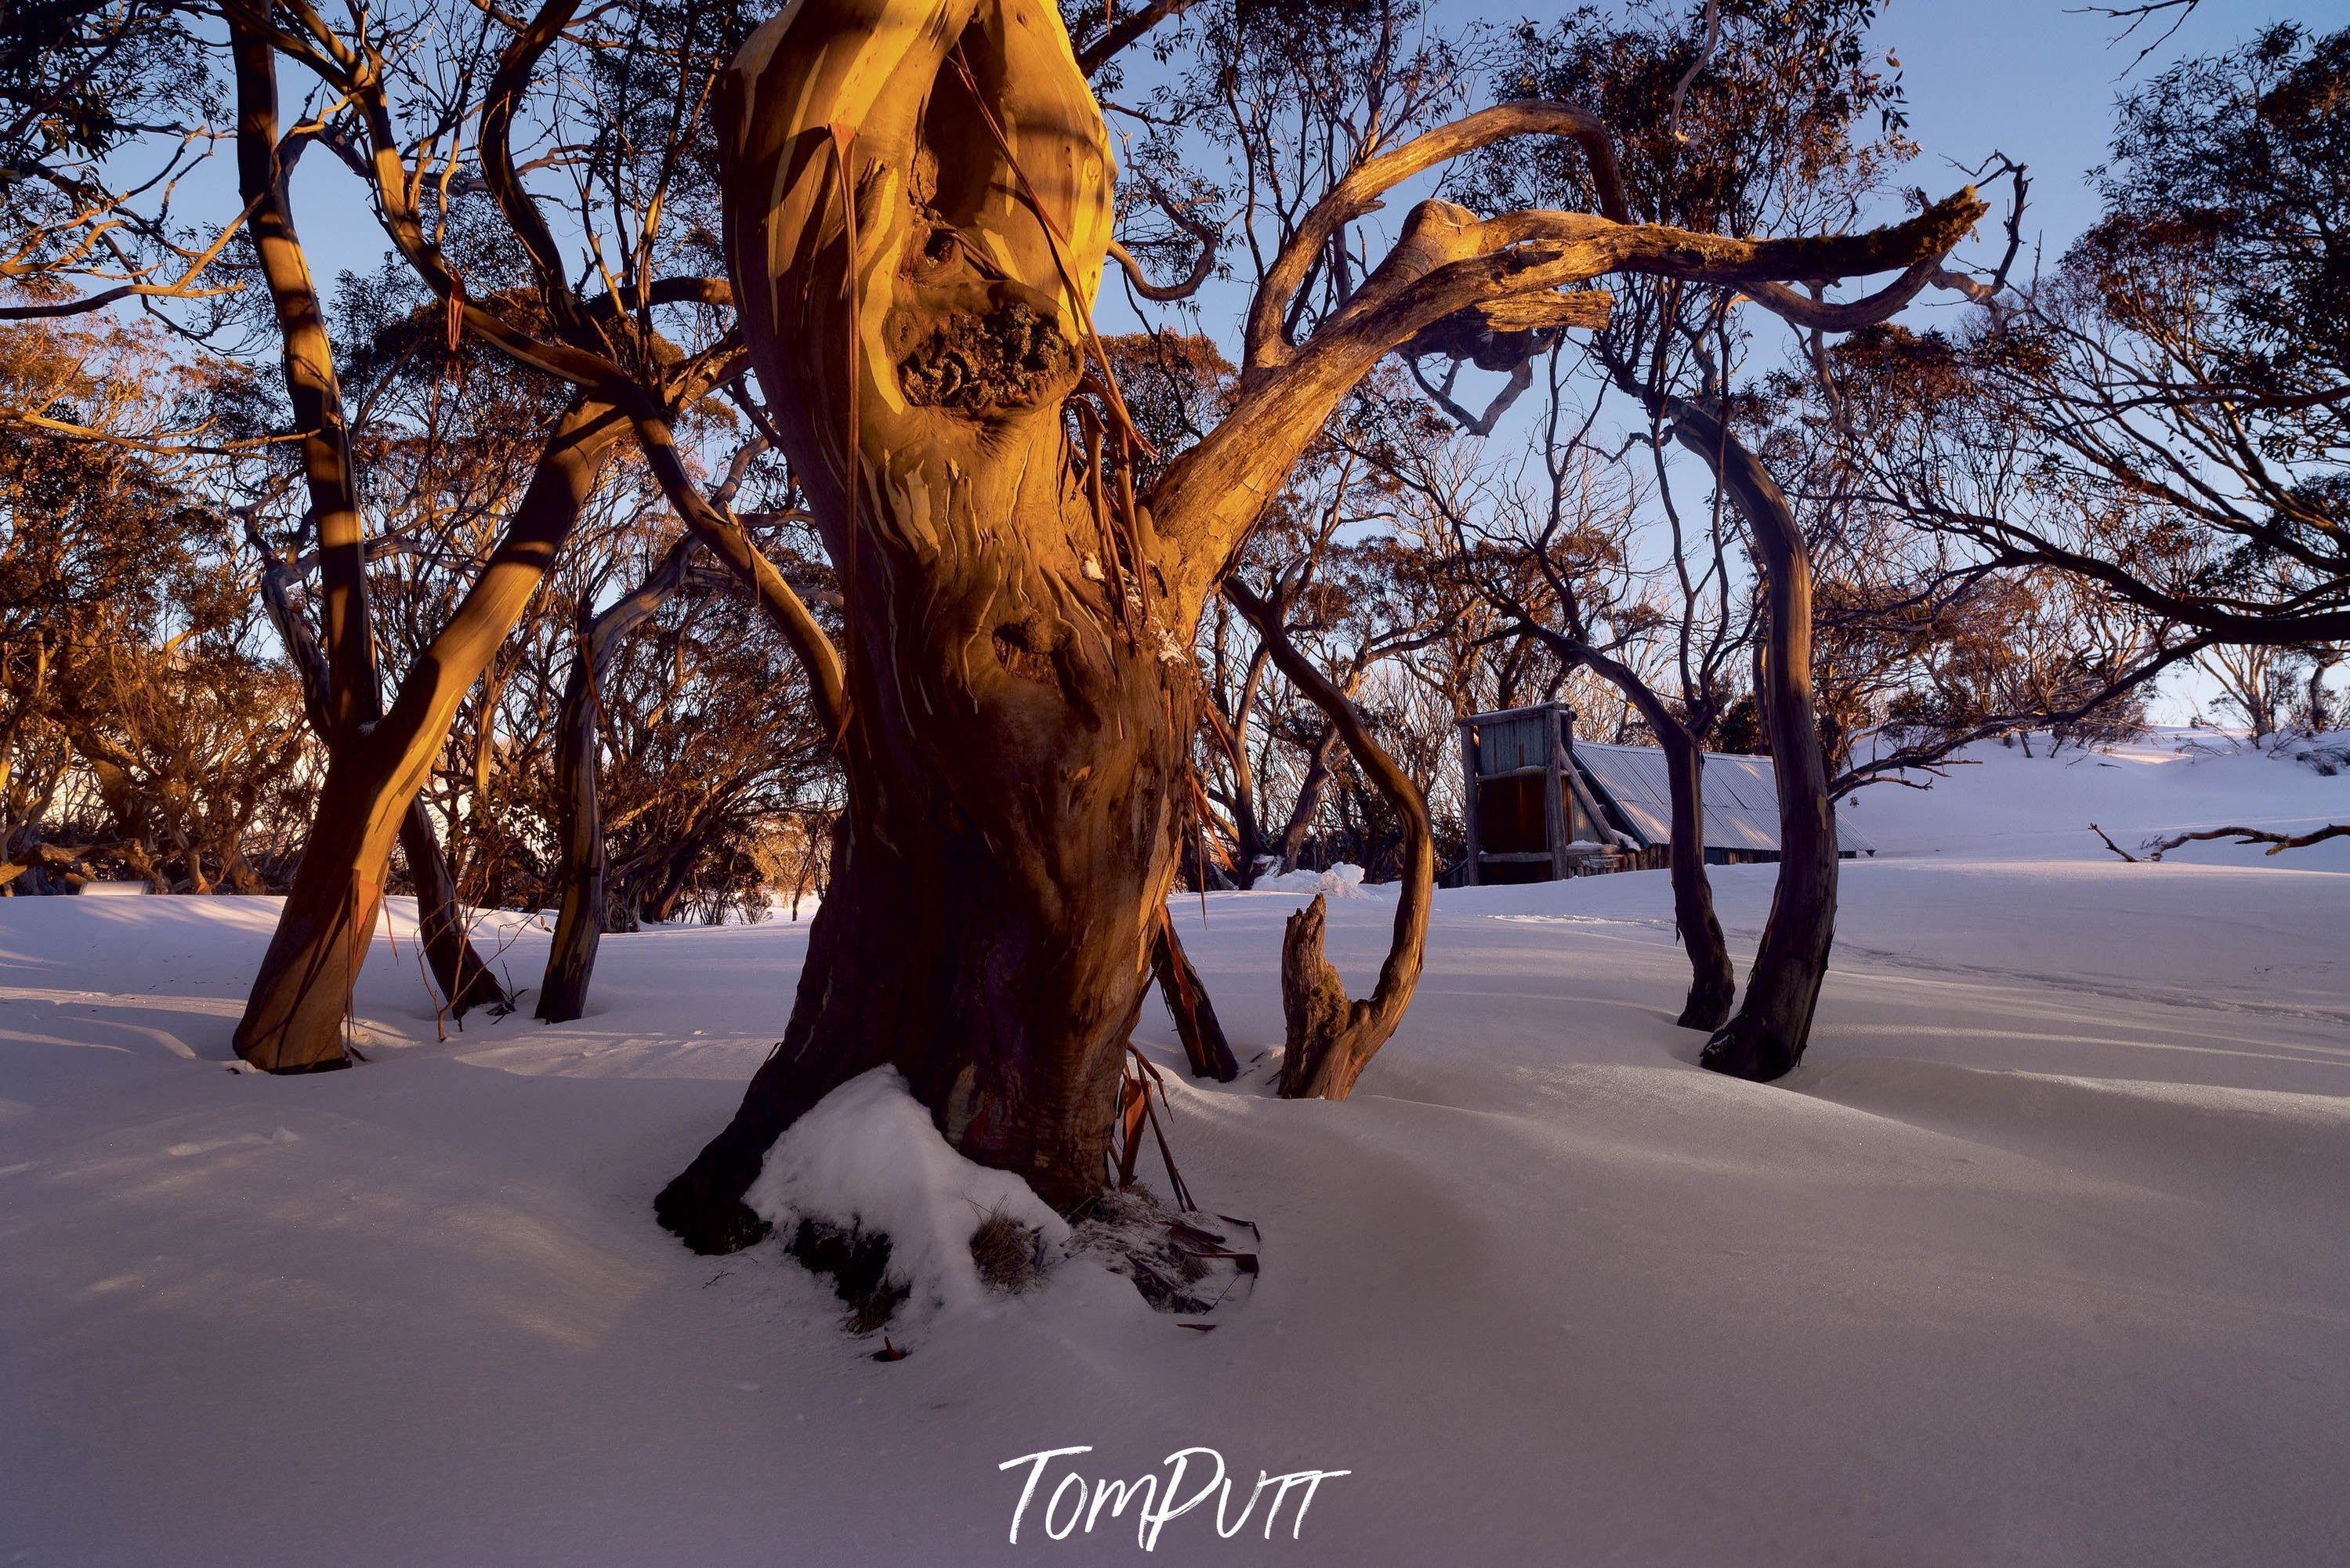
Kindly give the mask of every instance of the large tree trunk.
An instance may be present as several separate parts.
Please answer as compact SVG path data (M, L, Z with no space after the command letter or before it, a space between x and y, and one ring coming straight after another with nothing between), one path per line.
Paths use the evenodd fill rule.
M967 1157L1023 1174L1046 1200L1073 1208L1103 1186L1121 1058L1143 1002L1156 912L1171 885L1177 823L1167 803L1187 730L1164 726L1167 666L1152 657L1107 661L1085 714L1052 689L980 652L963 670L962 649L991 644L985 599L954 616L906 626L895 669L909 689L937 693L931 713L907 713L861 659L851 663L855 711L847 740L859 760L827 897L814 918L800 988L785 1037L755 1076L732 1124L660 1198L660 1219L700 1251L732 1251L764 1230L739 1200L776 1135L839 1084L883 1063L896 1065Z
M1123 1054L1145 993L1158 912L1171 885L1192 711L1188 621L1170 632L1152 624L1146 518L1110 504L1124 478L1096 441L1082 466L1063 431L1109 229L1109 145L1055 17L993 3L939 6L806 0L747 46L722 95L730 258L755 365L842 579L846 618L847 813L786 1036L754 1078L734 1121L660 1198L662 1221L705 1251L742 1245L760 1230L738 1199L779 1131L840 1083L883 1063L899 1067L952 1145L980 1162L1022 1173L1047 1201L1074 1208L1103 1187ZM993 126L948 51L958 48L996 117ZM853 231L838 192L858 191ZM843 452L856 459L853 506ZM1026 192L1059 231L1048 236Z
M558 422L505 535L466 597L408 674L389 713L332 754L308 843L234 1037L239 1056L268 1071L309 1071L343 1064L342 1022L376 922L390 849L465 693L485 668L570 533L624 422L606 405L576 401Z
M1806 545L1785 498L1757 458L1731 437L1713 416L1683 402L1673 409L1677 440L1708 462L1749 525L1764 570L1769 614L1762 676L1781 816L1781 858L1773 904L1739 1012L1703 1049L1701 1064L1713 1070L1760 1083L1776 1079L1801 1062L1833 942L1838 869L1835 820L1812 698L1812 576Z

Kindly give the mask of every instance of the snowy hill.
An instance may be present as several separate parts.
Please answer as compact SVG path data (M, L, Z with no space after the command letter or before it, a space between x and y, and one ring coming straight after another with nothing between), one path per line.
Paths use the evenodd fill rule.
M1887 784L1865 788L1844 805L1886 855L2045 859L2110 858L2088 826L2094 820L2124 849L2136 853L2146 839L2163 834L2227 826L2290 833L2350 818L2350 733L2269 742L2257 748L2211 731L2163 730L2139 742L2104 751L2048 753L2045 736L2033 737L2032 751L1986 742L1969 749L1943 778L1924 791ZM2173 852L2168 858L2190 863L2270 864L2302 869L2350 870L2350 841L2336 840L2271 859L2263 849L2197 843Z
M1297 1496L1220 1540L1211 1504L1167 1521L1152 1556L1173 1563L2289 1563L2350 1561L2350 845L2286 854L2201 847L2160 865L2124 865L2086 830L2096 820L2126 849L2162 828L2350 820L2350 777L2251 753L2183 758L2168 740L2107 755L1982 749L1931 792L1869 790L1856 819L1883 853L1847 866L1836 960L1806 1065L1762 1087L1699 1072L1696 1036L1670 1025L1685 980L1661 873L1442 893L1412 1013L1347 1104L1276 1102L1263 1055L1234 1086L1192 1085L1154 1006L1139 1038L1170 1071L1176 1157L1204 1206L1259 1226L1264 1270L1252 1294L1188 1331L1098 1268L1070 1262L1039 1293L941 1312L889 1365L840 1328L840 1303L774 1242L723 1261L688 1255L650 1224L650 1197L724 1119L787 1011L806 925L657 930L607 940L591 1016L575 1026L479 1019L442 1043L405 927L379 941L356 1003L366 1067L283 1081L226 1071L229 1033L275 913L268 901L103 897L0 904L0 1563L972 1563L1123 1560L1138 1549L1133 1511L1048 1540L1049 1494L1065 1475L1135 1480L1185 1446L1213 1447L1238 1476L1330 1469L1292 1539ZM1295 891L1179 899L1174 913L1244 1060L1279 1044L1278 937ZM1333 899L1330 951L1360 987L1383 952L1390 904ZM1728 867L1716 886L1742 962L1768 909L1770 867ZM1010 1543L1025 1455L1082 1446L1053 1461ZM511 972L532 980L545 934L506 921Z

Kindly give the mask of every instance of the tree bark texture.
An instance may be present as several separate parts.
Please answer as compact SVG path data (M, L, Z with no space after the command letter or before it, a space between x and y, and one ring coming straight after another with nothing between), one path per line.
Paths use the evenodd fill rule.
M505 992L473 945L462 918L455 883L421 794L400 827L400 841L417 895L421 941L430 970L452 1016L460 1017L474 1006L495 1006L507 1001ZM331 756L336 742L331 718L333 680L329 665L308 622L292 598L289 572L248 518L247 536L261 559L260 590L265 609L300 679L308 722Z
M1110 228L1110 147L1055 16L1035 4L914 5L807 0L754 37L722 91L729 251L754 364L844 585L848 809L789 1027L727 1129L661 1197L661 1217L698 1247L726 1247L756 1231L737 1200L775 1135L834 1086L883 1062L897 1064L962 1153L1024 1175L1048 1201L1074 1206L1102 1186L1124 1050L1144 997L1157 916L1171 884L1194 699L1184 649L1136 615L1155 587L1131 540L1110 538L1091 488L1118 483L1097 454L1082 472L1063 428Z
M1678 1026L1712 1033L1729 1017L1736 991L1735 972L1713 904L1705 857L1702 794L1703 753L1681 724L1649 720L1665 756L1668 773L1670 817L1669 868L1677 929L1690 963L1692 978Z
M1780 806L1781 854L1773 900L1739 1012L1704 1047L1700 1064L1715 1071L1761 1083L1777 1079L1798 1064L1804 1054L1833 943L1839 867L1834 815L1812 696L1813 585L1807 548L1787 500L1759 460L1707 412L1678 400L1673 409L1676 439L1708 462L1749 525L1767 581L1768 626L1762 679Z
M349 437L328 332L294 219L289 185L291 170L281 154L274 46L257 16L234 8L228 15L236 88L238 173L242 196L254 207L245 226L271 296L281 338L283 371L317 531L326 653L334 676L327 694L328 744L349 738L379 711L380 688L366 599L366 552Z
M289 595L286 572L248 520L247 532L263 558L263 602L302 680L307 715L332 760L351 749L381 717L381 691L366 590L367 553L345 415L325 319L294 222L286 167L277 145L277 97L273 47L249 11L230 15L238 100L238 167L243 194L255 205L250 229L281 332L284 372L296 421L319 547L320 597L327 630L323 649ZM420 802L410 801L399 832L416 891L421 939L431 969L452 1017L474 1006L504 1002L504 992L469 940L437 835ZM269 1053L276 1070L305 1070L342 1061L339 1026L288 1051ZM365 935L319 926L319 941L347 953L355 972L372 930L371 903ZM345 867L344 882L356 891L343 923L356 929L362 880L380 898L380 864L370 878L357 866ZM323 973L333 965L322 951L298 958L297 970ZM305 849L305 868L328 852L316 831Z
M567 680L556 732L555 793L560 829L562 900L534 1016L546 1023L570 1022L582 1016L599 943L607 924L607 863L597 773L599 730L593 709L598 674L584 635Z
M462 913L458 890L430 815L421 797L411 799L399 832L399 843L415 890L419 926L418 940L451 1016L459 1018L476 1006L498 1007L508 1001L507 992L473 947Z

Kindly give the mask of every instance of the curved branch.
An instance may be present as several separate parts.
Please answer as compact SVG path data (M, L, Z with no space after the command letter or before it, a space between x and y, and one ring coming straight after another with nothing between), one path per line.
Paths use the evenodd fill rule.
M1191 275L1170 287L1153 284L1138 263L1116 239L1109 242L1109 251L1135 286L1135 294L1165 306L1193 296L1215 272L1215 254L1224 243L1224 235L1211 223L1203 223L1177 204L1148 174L1139 177L1155 207L1195 240L1199 240L1199 260L1191 264Z
M346 160L363 169L377 199L380 221L404 259L462 325L517 362L549 374L608 403L619 395L620 369L607 357L565 342L546 340L468 299L462 276L427 233L388 101L380 63L360 54L336 37L312 6L298 0L282 0L278 7L254 0L223 0L223 12L233 26L267 39L346 97L366 128L367 155ZM303 27L300 35L273 24L280 8ZM506 199L522 194L507 152ZM534 252L534 266L541 265L550 251Z
M577 9L579 0L549 0L507 47L494 75L481 118L479 149L484 181L529 260L549 311L573 346L586 348L590 342L586 317L566 276L561 250L534 201L523 188L511 147L513 116L540 60L559 37Z
M846 678L839 652L806 606L770 560L756 546L733 514L713 504L693 482L676 446L669 421L639 392L630 398L629 416L642 451L664 494L691 534L751 595L764 616L784 635L808 675L815 712L828 737L838 735L847 711Z
M696 304L723 308L733 306L733 299L731 283L725 278L686 275L658 278L641 290L628 286L629 295L642 294L639 299L624 300L607 293L587 301L583 310L590 319L599 322L617 319L636 308L681 304Z
M286 163L278 131L278 86L272 42L248 12L232 5L226 13L237 94L237 165L252 246L269 290L280 335L283 372L319 539L322 612L328 661L336 674L328 700L329 726L322 732L332 746L349 740L380 714L380 676L367 604L366 541L348 422L324 313L295 223Z
M1586 150L1603 216L1625 225L1632 222L1613 147L1602 120L1581 106L1563 101L1527 99L1499 104L1424 134L1356 168L1309 212L1266 274L1250 310L1243 364L1243 379L1287 362L1295 351L1285 325L1290 302L1307 276L1315 255L1343 226L1379 208L1379 198L1402 182L1494 142L1521 135L1553 135L1575 140Z
M1677 81L1670 99L1669 130L1674 141L1685 143L1688 140L1680 129L1682 111L1687 92L1711 57L1719 38L1720 27L1719 0L1704 0L1703 17L1706 32L1698 52L1688 69Z
M1925 742L1898 746L1892 753L1850 766L1830 781L1830 800L1840 800L1862 788L1882 782L1910 783L1897 776L1904 771L1939 771L1955 753L1970 743L2024 726L2054 728L2074 723L2180 663L2216 645L2218 639L2206 634L2149 654L2136 669L2110 680L2099 691L2064 708L2035 711L2011 711L1988 715L1967 727Z
M1903 308L1929 286L1957 293L1975 303L1987 304L2001 292L2022 245L2021 226L2029 184L2023 166L2000 157L2001 171L2013 178L2014 192L2005 226L2007 244L2001 262L1987 283L1947 267L1947 254L1923 258L1886 288L1859 300L1837 303L1811 299L1778 283L1762 283L1744 289L1747 296L1797 327L1818 331L1848 332L1880 324Z
M1516 362L1503 389L1489 403L1483 416L1473 415L1450 394L1460 364L1456 361L1442 388L1430 381L1422 369L1418 356L1409 358L1409 369L1417 385L1464 433L1481 440L1491 436L1499 421L1533 385L1533 358L1531 355Z
M2350 639L2350 608L2293 608L2278 606L2246 612L2223 608L2210 599L2166 591L2126 565L2067 547L2031 529L1998 517L1937 507L1920 508L1927 527L1975 541L1992 553L1994 566L2045 566L2098 584L2137 608L2209 634L2214 641L2248 646L2282 647Z
M1125 272L1131 286L1144 298L1159 303L1174 303L1193 296L1203 285L1212 270L1215 253L1212 246L1203 249L1191 274L1180 284L1167 286L1154 285L1139 264L1122 243L1113 240L1108 246L1108 254Z
M292 597L298 574L270 545L259 528L255 506L238 513L245 538L259 560L258 587L265 613L296 671L303 694L306 717L316 733L325 738L335 733L331 697L333 683L326 655L308 622Z
M580 640L598 689L617 647L663 606L687 582L692 551L700 546L700 541L690 533L674 540L637 587L590 618L581 629Z
M1741 292L1794 326L1815 331L1849 332L1881 323L1900 311L1943 273L1943 255L1934 255L1911 265L1893 285L1856 301L1832 302L1810 298L1782 284L1762 281L1747 286Z
M1936 287L1960 294L1976 305L1991 305L2007 286L2010 275L2022 247L2022 223L2027 206L2030 183L2027 166L1996 151L1971 173L1978 182L1988 171L2012 180L2012 192L2004 225L2006 244L2001 261L1986 281L1947 267L1937 270L1930 280Z
M1173 222L1197 239L1201 248L1188 276L1180 285L1154 286L1123 244L1114 240L1109 243L1108 253L1125 271L1137 292L1156 303L1172 303L1192 296L1212 275L1222 239L1219 230L1180 211L1170 196L1146 176L1142 181L1154 203Z
M1197 0L1152 0L1126 20L1111 26L1101 38L1076 56L1079 69L1089 78L1097 74L1117 56L1151 32L1162 21L1183 15Z
M244 286L239 282L199 287L199 279L266 198L266 193L249 196L244 209L224 228L209 246L189 262L177 279L170 283L124 282L92 295L36 304L0 306L0 320L51 319L91 313L127 297L198 299L240 292ZM280 163L288 161L281 151Z

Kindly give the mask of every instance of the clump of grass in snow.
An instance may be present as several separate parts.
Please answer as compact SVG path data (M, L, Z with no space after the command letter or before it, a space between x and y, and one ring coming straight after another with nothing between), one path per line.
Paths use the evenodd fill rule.
M1048 1272L1045 1240L1039 1231L1020 1221L1001 1207L989 1211L972 1235L969 1247L981 1279L993 1289L1015 1293L1030 1289Z

